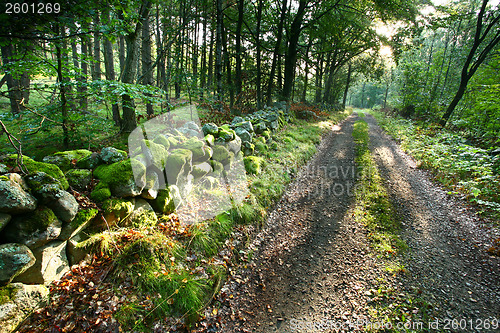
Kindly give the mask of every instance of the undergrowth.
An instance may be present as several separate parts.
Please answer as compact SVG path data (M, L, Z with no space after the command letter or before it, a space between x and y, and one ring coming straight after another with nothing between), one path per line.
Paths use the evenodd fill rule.
M419 167L429 169L434 173L436 179L450 190L449 194L455 194L466 198L472 203L478 206L481 212L492 216L498 220L500 216L500 155L492 156L487 150L471 146L467 143L466 139L445 129L432 125L423 124L401 118L386 117L383 113L372 111L380 126L390 135L400 142L401 148L415 158Z

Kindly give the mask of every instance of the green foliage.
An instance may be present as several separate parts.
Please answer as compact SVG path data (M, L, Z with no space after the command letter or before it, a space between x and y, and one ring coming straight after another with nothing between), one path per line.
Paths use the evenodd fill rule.
M497 158L489 155L487 150L468 145L463 137L448 130L399 118L385 117L380 113L374 112L379 124L392 136L401 142L401 147L417 159L418 166L433 170L437 180L455 192L464 194L472 202L476 204L485 212L490 211L499 217L500 211L500 176L496 167Z

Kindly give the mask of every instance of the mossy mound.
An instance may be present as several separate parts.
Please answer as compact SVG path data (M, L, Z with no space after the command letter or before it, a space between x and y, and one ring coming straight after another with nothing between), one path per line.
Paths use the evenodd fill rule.
M246 171L250 174L256 175L261 173L264 160L263 158L254 156L247 156L243 159Z
M164 149L168 151L170 147L170 142L167 138L166 136L162 135L157 135L159 136L155 137L153 141L154 143L162 145L164 148Z
M232 130L227 124L222 126L221 126L217 135L218 138L223 141L228 142L234 139L236 134L235 134L234 130Z
M79 149L75 150L67 151L57 152L51 155L47 156L43 158L43 162L57 165L63 172L65 172L73 168L76 163L80 160L84 159L93 154L91 151L84 149Z
M108 224L109 225L113 225L120 222L129 217L133 210L135 205L134 202L135 201L123 199L113 198L107 200L103 202L102 206L103 210L103 215Z
M40 194L46 191L49 187L55 191L63 190L63 187L59 180L58 180L44 172L38 171L31 174L25 177L25 181L35 195Z
M111 197L111 191L109 187L109 185L102 181L98 183L98 184L91 193L90 196L95 202L102 202L107 199Z
M225 147L220 145L217 145L213 147L213 157L212 155L213 160L219 161L223 161L228 159L229 157L229 151Z
M190 150L186 149L176 149L170 152L172 153L168 157L166 166L165 171L166 169L167 176L169 183L177 183L171 180L177 179L180 174L186 174L190 172L192 167L192 158L193 154Z
M52 177L58 180L63 187L63 189L69 189L69 184L64 174L58 166L54 164L36 161L27 156L23 156L23 162L27 169L29 173L34 173L38 171L43 172ZM6 162L12 166L16 165L17 161L17 154L11 154L6 158Z
M145 175L146 169L144 165L136 160L127 159L122 161L108 165L101 165L94 170L94 176L111 187L122 184L127 184L132 179L134 179L134 172L133 168L135 169L138 175Z
M173 213L178 206L182 201L182 199L178 187L174 185L170 185L167 189L163 189L158 192L158 196L155 200L151 201L151 205L157 212L165 214L169 214Z
M268 151L268 146L264 143L258 142L255 144L255 148L258 152L263 154L264 153Z
M88 169L73 169L68 171L65 175L70 185L75 188L81 190L85 189L90 183L92 178L92 171Z

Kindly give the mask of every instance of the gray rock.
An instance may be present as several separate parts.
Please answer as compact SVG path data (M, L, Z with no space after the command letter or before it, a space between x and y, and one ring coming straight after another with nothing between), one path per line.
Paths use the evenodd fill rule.
M10 173L0 176L0 212L16 214L32 211L36 208L37 199L27 192L28 188L25 182L20 175L13 173Z
M244 122L245 120L245 119L239 116L235 116L237 117L234 117L231 123L231 125L232 125Z
M217 125L212 123L208 123L204 125L203 124L202 130L205 136L208 134L213 134L211 135L217 136L219 129Z
M255 133L260 134L266 130L267 130L267 126L266 126L265 122L260 122L256 124L254 128L255 132Z
M249 142L249 144L252 140L252 136L249 132L242 128L236 128L235 131L236 135L240 138L242 142Z
M228 142L227 145L228 150L231 151L236 154L241 150L242 140L239 136L236 136L234 140Z
M65 191L60 191L58 195L57 199L47 204L53 211L58 218L64 222L71 222L77 214L79 206L76 200L69 192Z
M67 241L53 241L41 247L36 249L33 252L36 259L36 263L23 273L17 276L14 280L16 282L20 282L30 284L43 284L47 285L56 280L60 279L69 269L69 264L66 255L66 251Z
M0 213L0 231L9 223L12 217L11 216L11 215L3 213Z
M126 197L133 197L138 196L141 194L144 187L144 184L140 184L143 186L138 186L138 185L134 178L130 178L126 183L114 184L111 186L111 190L113 194L117 197L125 198Z
M250 121L246 121L244 122L238 123L233 126L234 129L241 128L249 132L249 133L253 133L254 131L254 129L252 123Z
M103 161L100 154L95 152L93 153L87 157L80 160L78 160L76 164L77 168L86 169L94 169L98 166L103 163Z
M44 172L39 171L31 174L25 177L26 182L32 192L38 199L43 201L45 199L49 200L53 200L54 196L60 191L64 189L60 181L47 174Z
M202 134L198 131L194 130L190 128L188 128L182 127L184 128L180 128L179 131L180 132L186 136L187 138L196 137L200 137L201 135Z
M102 159L103 162L107 164L112 164L126 159L128 154L124 151L117 149L113 147L107 147L102 149L100 155Z
M157 173L155 172L147 172L146 177L146 183L144 188L140 196L146 199L153 200L157 198L159 187L159 177Z
M4 174L9 172L9 168L4 164L0 163L0 174Z
M48 288L42 285L25 285L21 283L13 283L3 288L9 291L10 296L8 301L0 305L0 324L1 322L0 331L2 333L8 333L13 331L17 326L21 322L41 303L45 301L49 293Z
M72 187L78 190L85 190L88 185L90 185L92 178L92 170L88 169L73 169L69 171L68 171L65 175L71 187Z
M75 265L79 263L88 255L88 251L84 248L78 246L78 244L86 239L82 233L76 235L69 240L68 241L66 252L68 261L70 266L71 266Z
M200 131L200 129L197 123L193 121L188 121L182 126L185 128L187 128L191 130L195 131L199 133Z
M33 249L37 248L58 237L61 231L62 223L48 207L40 206L34 212L14 216L11 222L3 229L3 237L8 242L22 243Z
M9 283L17 276L25 271L35 263L35 258L32 252L26 245L14 243L9 243L0 245L0 285L5 285Z

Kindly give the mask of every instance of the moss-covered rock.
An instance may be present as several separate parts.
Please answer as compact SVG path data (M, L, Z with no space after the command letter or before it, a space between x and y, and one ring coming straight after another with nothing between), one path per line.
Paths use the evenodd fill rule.
M172 150L167 160L166 169L165 167L168 183L171 184L176 184L180 176L188 174L192 168L192 151L185 149L176 149Z
M82 169L95 169L95 168L103 163L101 156L99 153L94 152L90 155L77 161L76 163L76 167Z
M176 185L170 185L167 189L163 189L158 192L158 197L154 200L150 202L155 211L165 214L169 214L173 213L178 206L182 203L182 200L179 189Z
M9 243L0 245L0 285L5 285L9 283L18 275L25 271L35 263L35 258L33 254L29 248L25 245L13 243ZM0 294L0 298L2 297Z
M75 235L89 226L97 215L98 214L98 210L94 208L87 209L83 209L79 211L73 220L69 223L63 226L62 230L58 238L58 239L63 240L67 240L75 236Z
M221 162L213 160L211 160L211 164L213 171L214 176L219 177L221 176L223 171L224 171L224 166Z
M201 184L205 189L212 190L218 187L219 186L219 182L217 178L211 176L207 176L205 177L204 177L201 183Z
M215 138L214 135L210 134L207 134L204 138L204 139L207 143L210 146L214 146L215 142Z
M102 149L100 155L104 163L109 164L111 164L119 162L125 160L127 157L127 152L124 151L113 147L107 147Z
M258 152L263 154L264 153L268 151L268 146L264 143L258 142L256 143L255 144L255 148Z
M105 200L102 205L103 211L103 216L109 226L119 223L130 216L130 215L134 209L135 203L134 199L130 200L115 198Z
M23 162L30 174L39 171L43 172L56 179L60 182L64 189L66 189L70 186L68 182L60 168L56 165L48 163L40 162L34 160L26 156L23 156ZM12 165L16 165L17 154L12 154L7 157L6 161Z
M153 141L154 143L162 145L164 149L168 151L170 148L170 142L166 136L159 134L161 135L156 136Z
M37 197L42 198L46 192L51 190L56 191L65 190L60 182L60 181L52 177L44 172L38 172L32 173L25 177L26 182L31 190Z
M147 148L150 152L149 156L152 157L152 161L148 161L157 168L161 170L163 170L166 164L166 163L168 156L168 152L163 145L148 140L144 140L144 143ZM148 166L150 165L145 165Z
M183 143L183 148L191 151L192 153L192 157L193 161L201 162L204 161L208 160L210 157L205 148L204 142L198 139L198 138L193 137Z
M255 145L249 142L244 142L242 145L242 151L245 156L250 156L254 154L255 149Z
M158 191L160 187L160 182L158 174L156 172L148 171L146 177L146 181L145 186L141 194L141 197L152 200L156 198Z
M94 170L94 176L109 186L112 194L118 197L123 197L136 196L140 195L145 184L145 179L146 169L143 164L134 159L128 159L109 165L101 165ZM134 177L134 172L138 176Z
M271 135L271 132L268 130L265 131L261 133L263 134L261 134L264 139L266 140L270 139Z
M65 175L67 179L70 186L78 190L83 190L89 185L90 185L92 177L92 171L88 169L73 169L68 171Z
M6 226L2 232L4 241L24 244L33 249L41 246L53 239L57 238L61 232L62 222L59 220L51 209L43 205L39 205L36 210L30 213L14 216L11 222Z
M260 137L256 137L253 139L253 143L255 144L260 143L264 144L266 143L266 139L262 136L258 136Z
M225 160L229 158L229 153L228 149L221 145L217 145L213 147L213 154L212 159L217 161L221 161Z
M122 225L136 227L134 228L150 227L156 225L158 219L152 207L146 200L142 199L136 200L134 209L128 218L123 221Z
M9 169L5 164L1 163L0 164L0 175L3 174L8 173L9 171Z
M244 163L246 171L250 174L252 174L256 175L261 173L264 160L260 157L252 156L247 156L243 158L244 162Z
M37 202L36 198L31 195L28 191L28 188L25 182L20 175L12 173L0 176L0 212L4 213L15 214L32 211L36 208Z
M260 134L267 130L267 127L265 122L261 121L262 122L258 122L254 127L255 133Z
M95 201L96 202L102 202L107 199L111 197L111 191L108 184L102 181L97 184L97 185L91 193L90 195L91 199Z
M80 160L84 159L92 154L92 152L88 150L84 149L80 149L76 150L57 152L51 155L47 156L43 158L43 162L57 165L63 172L65 172L73 168L74 164L75 164Z
M236 135L241 138L242 143L249 142L253 141L252 140L252 134L242 128L236 128L235 131Z
M212 167L211 166L208 162L203 162L205 163L198 164L193 166L192 174L194 178L195 182L196 181L203 177L212 171Z
M232 130L227 124L222 126L221 126L217 135L218 138L223 141L226 142L233 140L236 134L235 134L234 130Z
M203 124L202 130L205 136L209 134L214 136L218 136L217 135L219 131L219 127L216 124L212 123L208 123L204 125Z

